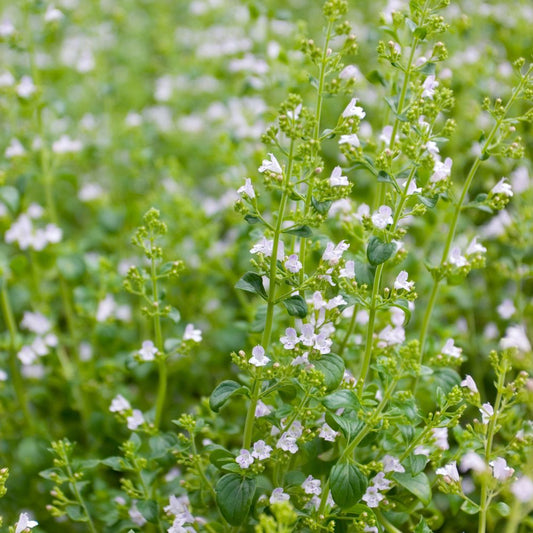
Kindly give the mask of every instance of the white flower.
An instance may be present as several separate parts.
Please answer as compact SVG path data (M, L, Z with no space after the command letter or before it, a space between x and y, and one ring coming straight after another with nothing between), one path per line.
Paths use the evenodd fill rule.
M142 348L138 352L141 357L142 361L153 361L158 351L154 344L151 340L147 340L142 343Z
M275 447L285 451L289 451L291 454L295 454L299 449L296 443L297 438L289 434L289 432L284 432L277 442Z
M504 299L502 303L497 307L497 311L501 318L506 320L510 318L516 311L516 309L512 301L513 300L506 298L508 299Z
M306 494L314 494L318 496L322 493L321 485L321 481L312 477L310 474L302 484L303 489Z
M285 336L282 336L280 339L285 349L290 350L294 349L296 345L299 341L299 338L297 334L295 328L290 327L285 330Z
M360 147L360 142L358 136L355 134L345 134L347 135L342 135L340 136L339 145L343 144L347 144L353 147Z
M256 345L252 350L252 356L248 362L253 365L257 367L262 367L268 364L270 360L265 354L265 349L260 345Z
M349 186L348 177L342 175L342 171L340 166L336 166L333 170L329 179L329 184L331 187L342 186Z
M488 424L491 418L494 414L494 410L492 405L488 402L481 405L483 406L479 409L482 416L482 423L486 425L487 424Z
M408 291L408 292L412 290L414 286L414 281L408 281L408 273L405 271L401 271L398 275L394 283L394 287L397 291L398 290L402 289Z
M529 173L526 166L519 166L512 174L512 186L515 192L518 194L522 193L529 189L530 185Z
M142 527L147 521L138 509L135 503L134 502L128 513L130 518L137 526Z
M168 514L171 514L175 516L189 514L189 519L185 521L192 522L193 518L189 511L189 498L185 495L178 497L174 495L169 495L169 505L164 507L164 511Z
M250 253L254 254L261 253L267 257L271 257L273 250L273 240L270 240L263 236L259 242L258 242L250 249ZM277 259L282 261L284 257L284 245L283 241L279 240L278 245Z
M96 314L96 320L99 322L104 322L112 316L116 308L116 303L112 295L107 294L103 300L99 302Z
M350 245L343 240L335 246L332 242L328 242L325 250L322 256L322 259L332 265L338 264L344 252L348 249Z
M331 428L327 423L324 423L321 427L319 434L319 437L325 440L325 441L334 442L339 433Z
M453 247L450 252L448 258L448 262L453 265L454 265L459 268L464 266L468 264L468 262L466 258L461 254L461 251L459 247Z
M435 75L429 75L425 80L423 83L422 88L423 86L422 98L429 97L427 98L433 99L433 97L436 87L440 86L439 85L439 82L435 80Z
M236 457L235 461L238 463L241 468L246 469L254 462L254 458L250 453L249 451L245 449L241 449L240 454Z
M267 460L270 456L272 451L272 447L266 444L263 440L258 440L260 441L255 442L253 446L252 456L259 460Z
M194 342L198 343L202 341L202 332L200 329L196 329L192 323L188 323L190 324L187 324L184 332L183 339L184 341L191 340Z
M28 514L23 512L19 516L16 527L15 533L21 533L27 530L27 529L31 529L37 526L38 522L30 519Z
M360 73L358 68L354 65L347 65L339 74L339 78L342 79L349 79L354 80L359 74Z
M29 76L23 76L20 81L16 88L17 95L22 98L26 99L32 96L36 92L36 87L33 82L32 78Z
M282 170L280 165L275 156L271 153L269 153L270 161L266 159L263 160L262 165L257 170L262 173L266 171L269 171L276 174L282 174Z
M53 4L50 4L47 8L45 14L44 19L46 23L56 22L61 20L65 17L62 11L56 8L55 8Z
M526 332L524 326L520 325L515 325L507 328L504 337L500 341L500 348L505 349L515 348L522 352L531 352L531 345L527 337Z
M269 500L270 505L277 503L279 503L290 500L290 496L284 492L282 487L278 487L273 490Z
M15 81L15 79L12 74L8 71L3 71L5 72L0 73L0 87L10 87L14 85Z
M339 277L343 278L344 277L350 279L354 279L355 277L355 263L353 260L349 260L345 262L345 267L340 269L339 272Z
M447 426L442 428L432 428L432 434L435 441L435 445L442 450L449 450L448 437L448 430Z
M533 481L528 477L524 475L517 479L511 486L511 491L518 500L523 503L527 503L533 499Z
M436 182L441 181L445 179L450 176L451 172L452 164L452 160L448 156L444 162L436 161L434 166L433 173L430 179L431 182Z
M20 325L24 329L26 329L38 335L43 335L48 332L51 328L51 323L45 316L38 312L33 312L25 311Z
M330 353L332 344L332 340L328 338L326 332L322 331L317 335L315 337L314 348L316 349L323 355Z
M466 255L482 254L486 252L487 250L484 246L477 242L477 236L472 239L472 240L469 244L466 251Z
M453 482L459 482L460 480L459 473L456 465L456 461L452 461L452 462L448 464L443 467L436 470L436 474L444 476L444 481L449 484Z
M507 197L512 197L513 195L511 184L507 182L507 178L503 177L491 190L490 192L494 195L500 194Z
M513 468L508 467L505 458L498 457L493 461L489 462L489 464L492 468L493 477L499 481L505 481L512 476L514 472Z
M393 130L393 126L389 125L388 125L383 128L382 132L379 137L379 140L383 141L387 146L391 143L391 139Z
M112 401L109 408L110 412L117 412L122 413L131 410L131 406L128 400L121 395L119 393Z
M15 28L11 21L7 19L5 19L0 22L0 37L5 38L7 38L11 36L15 33Z
M382 461L383 465L383 472L387 473L390 472L397 472L401 473L405 472L405 468L401 464L399 460L395 457L387 454L383 457Z
M296 273L300 271L301 270L303 266L301 262L300 262L297 254L291 254L286 260L284 263L285 268L290 272L292 273Z
M375 508L379 506L379 502L383 500L384 496L379 492L377 487L372 485L367 488L365 493L362 498L370 508Z
M463 349L454 345L454 340L451 338L449 338L441 350L442 355L447 355L454 358L458 358L460 357Z
M465 472L469 470L472 470L476 472L481 472L485 471L486 467L485 462L482 457L473 451L468 451L461 459L460 467L462 472Z
M89 202L95 200L99 198L104 194L104 190L100 184L96 183L87 183L83 185L78 193L78 198L83 202Z
M62 135L59 140L55 141L52 145L52 152L59 154L73 153L81 151L83 147L81 140L75 140L71 139L68 135Z
M245 178L245 184L238 189L237 191L239 194L248 196L251 199L255 198L255 192L250 178Z
M462 381L461 382L461 386L464 387L468 388L472 393L476 394L478 393L478 389L476 384L474 380L470 375L466 375L464 380Z
M144 417L141 411L137 409L133 409L132 413L131 415L127 417L127 427L132 431L134 431L145 422Z
M302 104L298 104L294 110L288 110L286 114L293 121L299 118L302 108Z
M388 225L393 223L392 213L392 209L387 205L383 205L378 208L378 211L373 214L371 218L374 226L378 228L383 229Z
M403 327L393 327L388 325L382 330L381 330L378 336L381 341L383 341L385 346L391 346L403 343L405 340L405 331Z
M391 484L391 480L387 479L385 476L385 472L379 472L372 480L372 485L379 490L387 490L389 489Z
M348 118L356 115L359 119L363 119L366 115L362 107L356 105L357 101L357 98L353 98L342 113L342 118Z
M17 138L12 138L9 145L7 147L4 154L6 159L11 159L17 157L23 157L26 152L25 148Z
M258 400L255 411L254 416L257 418L265 416L269 414L272 410L272 408L260 400Z

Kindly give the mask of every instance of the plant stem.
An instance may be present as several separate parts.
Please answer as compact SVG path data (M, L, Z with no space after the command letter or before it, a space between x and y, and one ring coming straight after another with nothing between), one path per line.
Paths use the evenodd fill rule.
M159 376L154 425L157 430L160 425L166 397L168 376L166 364L166 357L164 351L164 347L160 317L156 267L155 258L152 254L151 261L151 273L154 313L153 319L154 323L155 339L155 344L158 351L158 372ZM152 243L152 252L153 250L153 241Z
M276 276L277 262L277 257L286 207L288 200L288 187L291 177L293 164L294 146L294 140L291 139L288 158L287 168L283 176L282 193L274 232L272 252L270 260L269 283L269 292L267 302L267 309L265 325L262 336L261 345L266 352L269 348L274 316L274 310L276 299L277 280ZM261 389L261 368L258 368L254 377L253 382L250 401L245 422L243 445L243 449L249 449L251 445L255 416L255 412Z
M1 297L2 307L6 323L8 328L10 341L9 350L9 362L12 381L16 396L22 410L26 422L33 433L34 421L30 412L24 386L17 362L16 345L17 329L10 303L9 297L6 286L7 280L0 280L1 290Z
M77 486L77 482L75 477L72 471L68 457L65 455L67 473L68 473L70 480L70 486L75 496L77 501L82 508L87 519L87 527L91 533L98 533L95 527L92 519L87 507L85 501L80 492Z
M533 69L531 65L528 70L514 90L501 116L496 121L488 135L483 147L481 155L477 156L465 180L459 199L455 205L447 237L445 243L440 263L439 268L443 267L447 259L456 231L460 213L462 209L464 201L478 169L483 161L482 158L485 153L485 149L489 148L506 117L512 105L520 93L530 74ZM422 361L424 349L430 319L437 296L438 286L442 279L434 279L429 302L428 302L422 323L422 328L420 338L420 357Z
M344 337L341 343L338 351L338 355L342 357L345 350L347 346L349 339L353 332L355 328L357 312L356 311L356 306L354 305L352 316L348 328Z

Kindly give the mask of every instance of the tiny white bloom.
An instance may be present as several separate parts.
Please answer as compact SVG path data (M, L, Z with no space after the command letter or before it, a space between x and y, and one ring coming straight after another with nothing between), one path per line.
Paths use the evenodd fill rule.
M254 416L257 418L265 416L269 414L272 410L272 408L260 400L258 400L255 411Z
M517 311L511 299L506 298L497 308L497 311L501 318L506 320L510 318Z
M422 98L426 97L432 99L436 88L439 86L439 82L436 80L435 75L429 75L423 83L422 88L423 86Z
M321 486L321 481L312 477L310 474L302 484L303 489L306 494L311 494L320 495L322 491Z
M387 490L389 489L391 484L391 480L387 479L385 476L385 472L379 472L372 480L371 482L373 486L379 490Z
M263 440L258 440L260 441L255 442L253 446L252 456L259 460L264 460L270 457L272 451L272 447L266 444Z
M382 229L389 225L393 223L392 213L392 209L387 205L383 205L378 208L377 212L374 213L371 218L373 223L375 227Z
M322 260L329 262L330 265L334 265L338 263L342 257L343 253L348 249L350 245L343 240L335 246L332 242L328 242L325 250L322 256Z
M449 338L441 350L442 355L447 355L454 358L458 358L460 357L463 349L454 345L454 340L451 338Z
M136 505L134 502L128 513L130 518L137 526L141 527L146 524L147 521L139 510Z
M236 457L235 461L238 463L241 468L246 469L254 462L254 458L250 453L249 451L245 449L241 449L240 454Z
M473 470L476 472L481 472L485 471L486 467L485 462L482 457L473 451L468 451L461 459L460 467L462 472L465 472L469 470Z
M482 416L482 423L486 425L487 424L488 424L491 418L494 414L494 410L492 405L488 402L481 405L483 406L479 409Z
M452 164L452 160L448 156L444 162L436 161L434 166L433 173L430 179L431 182L436 182L441 181L445 179L450 176L451 172Z
M448 257L448 262L453 265L454 265L459 268L467 265L468 263L467 259L461 254L461 251L459 247L453 247L450 252L449 256Z
M359 74L360 73L358 68L354 65L347 65L339 74L339 78L342 79L350 79L355 80L356 78Z
M296 445L297 438L289 434L289 432L284 432L277 442L275 447L285 451L289 451L291 454L295 454L299 449L297 443Z
M82 150L83 146L82 142L79 140L75 140L71 139L68 135L62 135L59 140L55 141L52 145L52 150L54 153L61 154L73 153L78 152Z
M443 476L445 482L449 484L453 482L459 482L460 479L458 469L457 471L456 461L452 461L452 462L448 464L443 467L436 470L436 474Z
M10 159L24 156L26 152L25 148L19 140L15 138L11 139L11 140L4 153L6 159Z
M65 17L62 11L56 8L55 8L53 4L50 4L47 8L45 14L44 19L46 23L56 22L61 20Z
M365 493L362 498L370 508L375 508L379 506L379 502L383 500L384 496L379 492L377 487L370 485L367 489Z
M505 459L500 457L496 457L498 458L488 463L492 468L493 477L499 481L505 481L511 477L514 472L514 468L508 467Z
M478 389L476 384L474 380L471 375L466 375L464 380L462 381L461 382L461 386L464 387L468 388L472 393L476 394L478 393Z
M444 450L449 450L448 435L448 430L447 426L442 428L432 428L432 434L436 445L439 449Z
M19 516L16 527L15 533L22 533L28 529L32 529L38 525L38 521L31 520L28 514L23 512Z
M500 348L505 349L515 348L521 352L530 352L532 348L531 349L531 344L526 334L524 326L520 325L514 325L507 328L504 337L500 341Z
M270 160L264 159L261 166L259 167L258 171L262 173L266 171L272 172L276 174L282 174L282 170L280 165L278 161L275 156L271 153L269 153Z
M271 505L276 503L280 503L286 501L288 501L290 498L289 494L284 493L283 489L282 487L278 487L273 490L269 500L269 502Z
M379 140L383 141L386 145L390 145L393 130L393 126L389 125L388 125L383 128L383 129L379 137Z
M120 413L131 410L131 406L128 400L121 395L119 393L112 401L109 408L110 412L118 412Z
M138 352L141 357L142 361L153 361L158 351L154 344L151 340L147 340L142 343L142 348Z
M339 277L344 277L350 279L354 279L355 277L355 263L353 260L349 260L345 262L345 267L340 269L339 272Z
M353 98L342 113L342 118L348 118L356 115L359 119L363 119L366 115L362 107L356 105L357 103L357 98Z
M132 413L131 415L127 417L127 425L128 429L134 431L145 422L144 417L141 411L137 409L133 409Z
M265 349L260 345L256 345L252 350L252 356L248 362L253 365L257 367L262 367L267 365L270 360L265 354Z
M245 184L238 189L237 191L239 194L248 196L251 199L255 198L255 192L250 178L245 178Z
M23 76L20 81L16 88L17 93L19 97L26 99L30 98L36 91L36 87L33 82L32 78L29 76Z
M291 254L286 260L284 263L285 268L290 272L292 273L296 273L300 271L301 270L303 266L301 262L300 262L297 254Z
M51 328L51 324L49 320L42 314L38 312L33 312L25 311L20 325L24 329L26 329L38 335L43 335L47 333Z
M282 336L280 339L285 349L290 350L294 349L296 345L299 341L299 338L297 334L295 328L290 327L285 330L285 336Z
M525 503L530 502L533 498L533 481L528 477L524 475L517 479L511 486L511 491L513 494L520 502Z
M340 166L336 166L333 170L329 179L329 184L331 187L342 186L348 186L349 182L347 176L343 176L342 171Z
M184 332L183 339L184 341L191 340L194 342L198 343L202 341L202 332L200 329L196 329L192 323L188 323L190 324L187 324Z
M414 286L414 281L408 281L408 273L405 271L401 271L398 275L394 283L394 287L397 291L398 290L402 289L408 291L408 292L412 290Z
M399 460L395 457L387 454L383 457L382 461L383 465L383 470L385 473L392 472L397 472L401 473L405 472L405 468L401 464Z
M349 146L356 147L360 147L360 142L358 136L355 134L346 134L340 136L339 145L344 144L348 144Z
M486 252L487 250L484 246L477 242L478 237L476 235L469 244L466 251L466 255L482 254Z
M500 194L504 196L511 197L513 196L513 191L510 183L506 182L507 178L503 177L491 190L492 195Z
M325 440L325 441L334 442L339 433L332 428L326 423L325 423L320 427L319 437Z

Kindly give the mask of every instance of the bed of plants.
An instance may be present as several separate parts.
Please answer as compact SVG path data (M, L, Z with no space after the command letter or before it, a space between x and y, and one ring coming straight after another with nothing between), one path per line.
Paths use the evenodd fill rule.
M0 527L7 532L313 532L522 532L533 531L533 181L531 157L533 146L533 8L528 0L392 0L375 2L279 0L233 2L229 0L21 0L0 6L0 325Z

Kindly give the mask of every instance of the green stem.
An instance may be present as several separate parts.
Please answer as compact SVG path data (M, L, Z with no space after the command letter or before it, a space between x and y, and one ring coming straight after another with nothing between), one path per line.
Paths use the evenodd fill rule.
M265 325L262 336L261 345L267 353L270 343L276 300L277 278L276 274L277 264L277 258L283 221L288 200L288 187L291 177L293 164L294 146L294 140L291 139L288 158L287 169L283 176L282 193L274 232L272 252L270 260L269 283L269 292L267 302L267 309ZM251 445L253 430L255 419L255 412L261 389L261 368L258 368L253 380L250 403L248 409L245 424L243 442L243 449L249 449Z
M317 92L316 104L315 108L316 118L313 134L313 149L311 157L311 161L315 160L318 154L321 121L323 102L323 94L325 82L328 50L332 32L333 22L329 20L327 28L326 35L322 51ZM302 264L302 268L300 271L300 284L303 283L306 270L306 260L307 238L302 238L300 242L300 250L299 259ZM311 205L313 190L312 182L308 184L305 202L304 212L304 216L307 216Z
M356 313L357 308L354 304L353 313L348 328L344 337L341 343L338 351L338 355L342 357L345 350L347 346L349 339L353 332L355 328L357 312Z
M499 117L488 135L483 147L481 155L476 158L467 176L460 195L459 199L455 205L448 233L444 247L439 268L443 267L448 257L451 246L455 235L460 214L467 194L478 169L483 161L482 158L485 154L485 149L489 148L500 128L512 105L520 93L530 74L533 69L531 65L528 70L514 90L500 118ZM433 286L430 298L424 315L422 328L420 338L420 356L422 360L424 351L424 347L430 319L436 299L436 295L441 279L435 278L433 282Z
M67 470L70 480L70 486L75 496L77 501L82 508L85 515L87 519L87 527L91 533L97 533L97 531L94 524L84 499L81 494L77 487L77 481L73 473L71 468L70 463L67 458L66 466Z
M155 335L155 345L158 351L158 372L159 376L154 425L157 430L160 425L166 397L167 390L168 374L166 363L166 357L164 351L164 347L161 323L159 307L157 277L155 258L152 254L151 263L151 272L154 314L153 318ZM152 253L153 251L153 242L152 244Z
M379 509L375 509L374 512L380 523L385 529L387 532L392 533L403 533L398 529L393 525L393 524L389 522Z
M12 381L16 397L24 415L24 419L32 432L34 427L34 421L30 413L28 402L24 385L17 362L16 342L17 330L6 287L7 283L5 279L0 281L1 287L1 295L2 307L9 333L10 342L9 349L9 362L11 373Z

